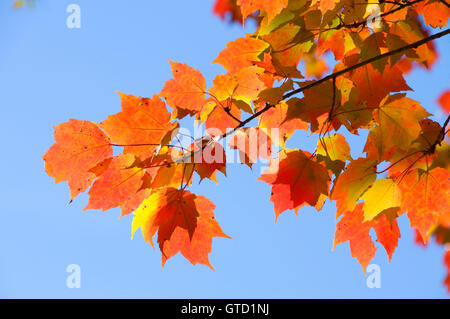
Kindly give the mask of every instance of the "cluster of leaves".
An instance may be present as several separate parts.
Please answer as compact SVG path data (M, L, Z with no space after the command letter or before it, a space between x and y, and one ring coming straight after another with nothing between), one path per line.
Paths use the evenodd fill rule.
M421 104L405 95L410 89L403 76L415 67L430 69L438 57L432 41L450 33L448 29L429 35L429 30L446 26L450 13L449 4L442 0L402 0L369 2L358 0L218 0L213 10L222 17L228 15L242 24L249 16L257 21L257 31L229 43L213 62L222 65L226 72L215 77L212 87L207 88L204 76L197 70L185 64L171 62L173 78L166 82L161 92L150 99L121 94L122 111L99 123L71 120L55 127L55 143L44 156L46 170L57 182L67 181L73 198L90 187L88 209L109 209L120 206L124 216L134 211L133 232L140 228L146 241L152 244L155 233L164 262L179 251L193 264L199 263L211 266L208 259L213 237L226 237L214 217L214 204L204 197L187 191L194 175L215 180L218 172L226 174L226 160L207 160L211 157L224 159L225 153L220 141L232 134L230 146L240 151L242 162L251 166L259 156L269 159L271 164L259 179L269 184L276 217L287 210L297 211L305 205L321 209L326 200L336 201L337 223L334 245L349 241L351 253L365 270L377 251L369 232L373 227L377 238L391 259L400 236L396 218L405 213L423 243L433 236L443 245L450 241L450 146L445 140L448 120L442 125L430 119L430 115ZM207 134L186 147L174 140L180 120L188 116L195 117L195 121L206 126ZM318 137L317 149L312 153L286 147L286 142L296 130L306 130ZM351 156L350 147L342 132L358 135L361 129L369 131L363 152L357 159ZM379 10L374 18L380 20L370 28L366 20ZM124 148L121 154L113 156L113 147ZM250 152L252 139L257 141L256 152ZM282 149L273 155L272 143ZM448 93L441 99L448 109ZM330 58L334 58L334 66L329 65ZM203 160L191 160L196 156Z

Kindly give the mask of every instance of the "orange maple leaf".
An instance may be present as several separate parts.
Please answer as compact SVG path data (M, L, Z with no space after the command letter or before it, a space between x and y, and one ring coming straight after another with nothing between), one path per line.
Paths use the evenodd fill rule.
M152 99L136 97L132 95L127 95L119 92L122 102L122 111L114 115L110 115L107 119L100 123L100 126L110 138L111 142L124 147L124 153L129 153L137 155L143 160L153 155L155 150L162 142L164 138L172 133L174 129L178 127L178 123L174 122L170 122L170 114L167 110L165 103L155 94Z
M266 42L258 39L252 38L240 38L236 40L228 43L226 49L222 50L217 58L212 62L221 64L224 68L231 72L235 72L246 67L253 65L253 61L260 61L259 56L268 46Z
M136 159L134 155L130 154L120 154L119 156L113 157L105 171L104 171L94 183L89 191L89 202L84 210L91 209L101 209L104 211L118 206L123 204L139 191L142 185L145 170L141 168L132 166Z
M407 212L411 226L416 228L426 243L433 228L436 227L440 216L449 213L450 207L450 172L442 168L438 167L430 171L419 174L418 170L411 171L403 178L399 184L402 194L402 211Z
M350 246L351 256L356 258L361 265L365 274L367 266L375 256L377 250L369 234L371 226L371 222L363 222L364 217L363 204L359 203L353 211L347 211L337 224L335 233L333 249L339 244L349 241Z
M438 100L438 102L440 105L443 111L447 112L445 113L450 113L450 90L447 90L443 93L442 93Z
M284 211L288 209L293 209L296 211L306 204L313 206L317 205L322 194L328 196L329 180L329 175L327 169L320 164L312 160L311 154L300 150L285 150L279 153L279 158L273 159L265 172L257 179L272 185L272 193L271 200L274 204L276 219Z
M142 202L141 206L135 211L135 215L132 226L132 235L140 227L145 241L153 244L153 237L158 231L158 237L157 241L162 253L162 261L163 265L171 257L180 252L193 264L200 263L208 266L213 269L208 259L208 255L211 251L213 237L220 237L231 238L224 234L214 217L214 213L215 205L204 197L192 194L188 191L171 188L167 188L155 192L148 198Z
M267 15L269 22L285 8L288 6L288 0L237 0L237 4L241 7L241 11L243 19L244 20L250 15L256 11L261 9L264 10Z
M168 105L174 108L173 117L181 119L187 115L193 115L200 110L205 101L206 82L202 74L197 70L187 65L176 62L169 61L172 68L173 79L166 81L164 86L160 94L166 101Z
M229 142L230 147L234 149L238 149L241 163L246 163L250 168L257 160L260 157L266 160L270 160L272 156L272 142L270 138L262 129L255 127L251 127L238 130L233 137Z
M72 200L80 193L85 191L91 184L95 178L95 174L89 170L104 160L112 156L112 147L109 139L94 123L87 121L81 121L72 119L67 122L55 126L55 144L47 151L43 157L47 173L54 178L56 183L63 181L67 181L70 189Z
M400 237L400 233L396 219L389 221L387 215L383 215L375 220L364 222L364 218L363 203L358 203L352 211L347 211L337 224L336 229L333 249L339 244L349 241L350 247L351 255L356 258L362 267L364 272L371 261L375 256L377 250L369 233L370 229L374 227L377 237L377 241L381 243L387 252L389 260L390 261L394 251L398 244L398 240Z

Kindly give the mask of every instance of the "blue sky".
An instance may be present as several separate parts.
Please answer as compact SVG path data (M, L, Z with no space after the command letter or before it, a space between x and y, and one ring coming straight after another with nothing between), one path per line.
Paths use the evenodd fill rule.
M373 262L381 266L381 289L369 289L360 265L351 256L347 242L332 251L335 226L335 205L328 203L319 214L310 208L301 209L298 218L291 212L284 212L275 225L269 187L265 183L256 181L260 171L235 164L228 166L228 178L219 177L219 184L207 182L192 187L192 192L206 196L216 204L215 214L223 229L232 239L215 239L210 257L215 272L204 266L193 266L180 255L173 258L162 269L159 251L144 243L140 234L130 241L131 215L118 220L119 210L81 212L87 202L87 195L81 195L69 206L69 193L66 183L55 184L45 172L41 157L53 142L53 126L72 118L99 121L120 110L120 101L116 91L148 97L160 91L164 82L171 77L169 59L188 64L201 70L209 82L223 69L211 63L226 43L253 30L251 24L244 29L237 25L228 25L212 15L212 0L180 1L38 0L35 9L12 10L8 1L0 1L0 83L2 123L0 133L2 137L0 193L1 197L0 246L0 297L9 298L280 298L369 298L448 297L442 283L445 273L442 248L433 244L426 249L415 245L406 215L398 219L402 235L391 263L381 246ZM442 122L443 115L436 110L436 98L449 84L450 58L442 56L432 72L415 71L407 81L417 91L407 94L419 101ZM67 29L66 24L66 8L72 2L81 6L82 29ZM81 268L81 289L66 288L66 266L77 263ZM315 141L305 134L296 134L290 144L305 149L311 148ZM440 52L450 52L450 42L443 38L436 43ZM355 148L361 150L361 143L354 138Z

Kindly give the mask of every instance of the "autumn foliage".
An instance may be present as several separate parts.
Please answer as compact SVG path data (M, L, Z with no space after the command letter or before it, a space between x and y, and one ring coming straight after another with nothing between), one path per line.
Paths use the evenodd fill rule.
M155 235L163 263L179 252L193 264L200 263L212 267L208 259L214 237L227 237L214 217L215 205L205 197L191 193L188 189L195 174L204 179L217 180L217 174L226 175L226 147L238 150L241 163L251 166L260 158L271 161L259 179L272 187L267 199L273 202L276 219L287 210L299 211L303 206L311 206L319 211L326 201L334 201L337 207L334 246L349 241L351 254L365 269L376 254L377 249L369 232L374 229L377 241L382 245L391 260L401 235L396 218L406 213L420 243L427 243L433 236L441 245L448 245L450 238L450 147L446 140L449 118L439 123L430 118L429 108L410 98L406 92L413 90L403 77L414 68L432 69L438 57L433 41L450 33L446 27L450 12L449 4L445 0L381 1L370 2L351 0L323 1L315 0L217 0L213 10L219 16L243 24L254 18L258 30L227 44L212 62L222 65L226 72L217 75L209 87L200 71L186 64L170 61L173 75L158 94L145 98L119 93L123 109L99 123L72 119L55 127L55 143L44 156L46 172L58 182L68 181L72 201L80 193L88 190L89 201L85 209L107 210L120 206L123 216L133 213L132 232L140 229L146 241L152 245ZM192 117L207 130L204 136L196 137L187 145L180 142L180 119ZM308 131L318 139L315 152L285 146L296 130ZM363 152L355 158L344 134L359 135L363 130L368 132ZM448 90L437 98L447 116L450 109ZM450 267L448 247L444 263ZM445 283L450 291L450 280L448 276Z

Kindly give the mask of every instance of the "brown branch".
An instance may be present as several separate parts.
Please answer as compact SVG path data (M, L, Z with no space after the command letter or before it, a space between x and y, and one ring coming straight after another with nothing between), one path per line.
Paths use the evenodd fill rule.
M239 129L243 127L248 123L257 118L265 112L279 104L279 102L313 87L317 86L329 80L332 80L351 71L376 61L402 52L409 49L416 48L431 41L449 34L450 32L450 28L432 35L415 42L399 48L371 58L339 71L333 73L298 89L285 93L279 101L274 105L267 103L266 106L246 119L240 122L241 123L231 130L221 135L218 139L213 139L216 141L223 139L237 131ZM199 150L200 152L213 141L212 139ZM445 125L450 121L450 118L448 118ZM424 1L422 0L418 0L415 2ZM180 160L183 161L184 157Z
M437 145L441 145L441 143L444 139L448 131L446 131L446 127L448 124L450 120L450 115L449 115L443 124L439 135L436 139L436 140L430 147L425 153L432 154L434 153Z
M415 152L408 154L399 159L392 163L386 168L381 171L377 171L374 173L378 174L381 174L387 171L397 164L406 159L416 154L423 153L422 151L415 151Z
M232 114L230 108L228 107L222 107L223 109L227 114L228 115L234 120L240 124L241 122L241 120Z
M450 115L449 115L444 123L442 127L442 131L444 131L445 133L446 127L448 124L450 120Z
M332 103L328 116L328 120L330 123L333 119L333 113L336 101L336 77L334 77L332 78L333 90Z
M449 8L450 8L450 4L448 3L444 0L439 0L439 1Z
M292 91L287 93L283 96L283 100L292 96L305 90L323 83L331 79L335 78L351 71L358 68L379 60L402 52L411 49L416 48L428 42L433 40L444 36L450 34L450 29L448 29L435 34L422 39L418 41L405 46L399 48L371 58L339 71L329 75L321 79L311 83L301 88Z
M204 93L207 94L208 94L216 101L216 105L220 105L224 111L225 112L233 119L239 123L242 121L231 113L231 106L230 108L231 100L232 96L233 96L236 89L236 87L233 91L233 92L229 98L227 98L228 105L226 106L224 106L220 100L214 95L209 92Z
M409 49L416 48L428 42L433 40L444 36L450 34L450 28L413 43L371 58L339 71L338 71L298 89L289 92L284 94L282 98L277 104L282 100L284 100L294 95L302 92L308 89L319 85L327 81L342 75L360 67L364 66L368 64L379 60L399 53ZM236 127L228 132L224 133L220 138L224 138L229 135L233 133L238 129L242 127L268 110L277 105L266 104L266 106L262 109L243 121Z

